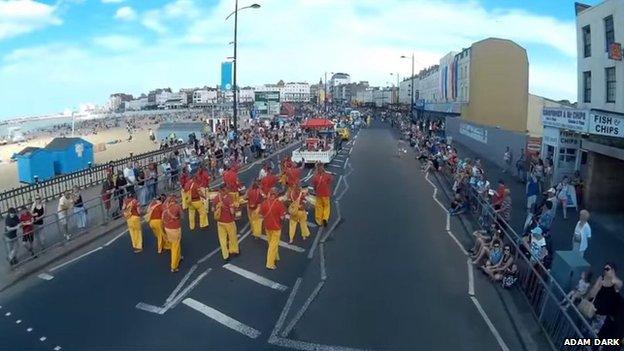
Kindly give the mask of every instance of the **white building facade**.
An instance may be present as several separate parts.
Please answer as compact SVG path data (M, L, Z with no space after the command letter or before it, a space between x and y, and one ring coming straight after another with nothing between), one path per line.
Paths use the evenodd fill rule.
M284 102L310 102L310 85L306 82L291 82L285 84L281 92L281 100Z
M141 98L125 102L125 110L128 111L138 111L142 110L146 108L148 104L148 98L146 97L142 97L144 98Z
M350 83L351 82L350 77L350 75L345 73L336 73L334 74L333 74L330 81L331 85L332 86L345 85Z
M192 99L194 105L203 105L212 104L216 103L218 98L218 94L217 90L200 89L194 91Z

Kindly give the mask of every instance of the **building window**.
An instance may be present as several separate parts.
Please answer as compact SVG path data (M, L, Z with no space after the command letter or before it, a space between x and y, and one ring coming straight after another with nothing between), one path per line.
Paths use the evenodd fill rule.
M605 18L604 17L605 35L605 42L606 46L605 51L608 51L611 44L615 41L614 38L614 29L613 16L609 16Z
M606 90L606 102L609 103L615 103L616 89L616 76L615 67L607 67L609 68L605 68Z
M583 72L583 102L588 103L592 102L591 101L591 71L585 71L587 72Z
M582 33L584 52L584 57L590 57L591 55L591 30L589 25L588 25L582 28Z

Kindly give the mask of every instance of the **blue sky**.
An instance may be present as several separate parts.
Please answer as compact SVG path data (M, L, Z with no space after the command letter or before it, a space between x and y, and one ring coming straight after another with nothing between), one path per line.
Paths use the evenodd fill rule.
M239 26L239 85L254 85L281 80L317 82L324 72L349 72L354 80L368 80L371 84L382 85L394 81L389 72L409 75L410 64L398 57L414 52L418 68L434 64L447 52L469 46L472 42L492 36L512 39L527 49L530 65L530 92L551 98L576 100L576 45L573 1L555 0L383 0L256 0L262 7L241 12ZM104 104L111 92L127 92L136 95L160 87L183 88L218 84L220 62L231 56L232 22L223 20L233 8L233 0L0 0L0 95L4 100L0 107L0 119L57 112L86 103ZM240 0L241 7L254 1Z

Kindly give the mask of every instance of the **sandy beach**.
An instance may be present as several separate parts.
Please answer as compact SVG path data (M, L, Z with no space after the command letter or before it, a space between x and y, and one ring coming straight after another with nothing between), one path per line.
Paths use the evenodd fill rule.
M127 141L128 137L128 133L126 129L122 127L117 127L100 131L96 134L78 131L76 132L75 136L83 138L94 144L94 150L97 150L97 144L106 144L106 150L93 153L96 164L103 163L129 156L130 153L138 154L156 149L160 146L150 141L147 127L134 130L132 141ZM37 147L43 147L52 140L53 136L37 137L24 143L6 145L0 146L0 191L4 191L24 185L18 182L17 169L17 164L10 161L11 156L28 146ZM109 143L116 140L121 141L115 144Z

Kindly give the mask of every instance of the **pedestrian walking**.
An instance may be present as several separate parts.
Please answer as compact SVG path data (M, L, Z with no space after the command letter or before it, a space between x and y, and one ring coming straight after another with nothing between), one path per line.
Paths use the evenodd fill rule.
M223 259L227 261L231 255L239 255L239 250L237 232L235 220L235 205L234 201L229 193L229 190L224 184L220 189L219 193L214 200L214 217L217 222L217 229L220 246Z
M576 225L574 230L573 239L573 250L578 251L583 258L588 245L589 240L591 237L591 228L588 222L590 217L590 213L586 210L581 210L579 214L579 220Z
M268 247L267 251L266 268L272 270L276 269L276 263L279 259L279 254L278 250L281 233L281 225L286 213L286 208L278 198L276 190L272 189L269 193L267 199L261 204L260 213L263 218L263 224L267 235Z
M135 197L134 193L129 193L124 200L123 208L123 215L126 220L131 241L134 253L140 253L143 247L142 242L142 234L140 214L139 207L139 203Z
M8 209L8 213L5 219L5 232L4 239L7 251L7 258L11 266L12 266L18 263L17 256L18 239L17 234L17 230L22 226L19 219L15 208L12 207Z
M512 154L509 146L507 146L503 156L504 167L502 171L504 173L506 173L510 171L512 162Z

